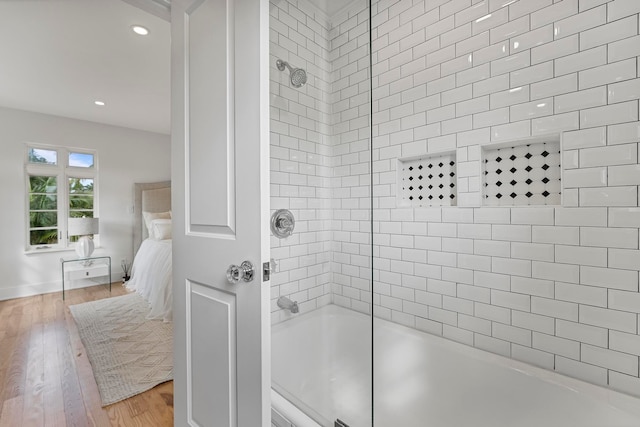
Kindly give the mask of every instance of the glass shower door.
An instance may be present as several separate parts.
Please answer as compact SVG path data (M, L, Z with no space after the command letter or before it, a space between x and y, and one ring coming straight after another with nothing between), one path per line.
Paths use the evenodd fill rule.
M372 282L370 106L369 1L270 0L271 139L271 212L288 209L296 222L291 235L278 237L274 232L271 243L272 253L276 266L271 279L272 294L272 388L278 395L321 425L333 427L336 422L352 427L372 426L371 385L372 330L371 326ZM288 412L280 405L273 405L278 412ZM293 415L280 413L286 419Z

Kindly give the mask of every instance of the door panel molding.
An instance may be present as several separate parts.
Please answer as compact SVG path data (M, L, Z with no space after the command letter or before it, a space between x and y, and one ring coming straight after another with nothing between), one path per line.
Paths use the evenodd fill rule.
M235 128L234 75L235 71L234 52L235 41L234 2L230 0L197 0L187 8L185 13L186 91L186 161L187 201L187 232L203 237L210 237L234 238L236 229ZM216 42L216 49L212 49L207 42Z
M207 420L216 419L216 425L233 427L237 426L237 399L235 375L236 371L236 296L197 282L186 280L186 294L187 384L187 411L189 426L206 426ZM215 341L210 339L216 337Z

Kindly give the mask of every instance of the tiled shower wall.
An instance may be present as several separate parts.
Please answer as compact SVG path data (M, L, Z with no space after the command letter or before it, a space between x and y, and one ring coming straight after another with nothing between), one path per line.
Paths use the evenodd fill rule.
M371 313L371 204L370 95L370 56L369 13L368 2L364 0L346 1L347 7L331 17L330 44L330 56L332 68L331 83L332 167L332 274L333 278L332 299L333 303L366 313Z
M272 278L272 322L288 319L291 314L276 307L277 298L282 295L298 302L302 312L333 302L364 312L371 312L371 219L370 134L369 9L365 0L351 2L330 19L305 0L272 0L270 5L271 131L271 209L289 208L296 216L296 229L291 237L281 240L271 237L272 257L280 264ZM289 84L289 72L278 72L274 62L279 58L288 61L294 66L306 69L310 81L297 90Z
M638 274L640 268L638 187L640 183L638 101L640 97L638 16L640 3L634 0L484 0L373 0L373 40L374 302L376 315L464 343L635 394L640 394L638 357L640 353ZM369 187L367 137L366 11L364 3L340 12L330 20L302 1L272 2L272 208L291 207L299 220L295 235L285 241L272 240L273 255L281 264L273 280L274 321L287 317L275 308L275 298L282 294L303 303L303 311L331 301L361 311L370 312L369 273ZM563 207L482 207L482 147L540 135L562 135ZM451 152L456 152L458 208L397 208L397 159ZM276 56L308 69L311 82L299 91L287 84L288 73L275 70Z
M640 214L638 190L640 185L638 101L640 94L639 0L378 0L373 2L373 100L374 164L374 314L460 342L640 396L639 362L640 350L639 238ZM548 134L562 134L562 206L518 207L482 207L482 146ZM454 151L457 158L458 208L399 208L396 204L396 159Z
M331 184L330 103L329 27L327 18L305 2L272 0L270 4L270 60L271 82L270 86L271 142L271 210L286 208L291 210L296 219L295 234L285 239L271 238L272 257L277 261L278 265L272 277L272 319L275 323L291 315L277 308L276 301L281 294L299 302L302 313L331 302L331 255ZM279 71L275 64L278 58L307 71L308 83L298 90L289 84L289 70Z

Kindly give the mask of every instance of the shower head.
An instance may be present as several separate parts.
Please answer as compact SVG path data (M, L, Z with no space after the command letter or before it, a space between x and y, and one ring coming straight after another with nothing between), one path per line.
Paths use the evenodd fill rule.
M290 80L291 78L291 83L293 87L298 88L302 87L307 81L307 76L306 71L300 68L296 68L291 73Z
M302 87L307 81L307 75L305 70L300 68L294 68L290 66L287 62L280 59L276 61L277 70L284 71L285 67L289 69L290 73L290 77L291 85L296 88Z

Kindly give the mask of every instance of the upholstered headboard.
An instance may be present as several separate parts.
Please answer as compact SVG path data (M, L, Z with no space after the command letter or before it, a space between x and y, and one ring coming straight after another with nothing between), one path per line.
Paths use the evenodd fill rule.
M134 218L133 251L134 257L143 240L148 237L148 232L143 219L143 212L165 212L171 210L171 181L163 181L165 182L147 183L138 183L134 184Z

